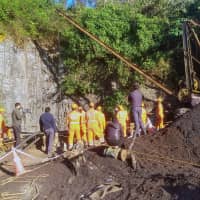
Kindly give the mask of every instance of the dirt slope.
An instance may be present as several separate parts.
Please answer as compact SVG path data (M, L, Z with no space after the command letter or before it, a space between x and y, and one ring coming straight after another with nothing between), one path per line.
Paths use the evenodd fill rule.
M85 154L86 163L81 159L77 165L73 162L77 170L75 174L72 166L67 160L59 160L51 163L31 173L34 176L45 174L48 175L44 178L38 179L39 193L39 200L45 199L52 200L79 200L81 195L90 192L96 186L112 180L120 183L123 189L122 191L107 195L104 199L109 200L159 200L200 200L200 123L200 106L196 106L191 112L187 113L158 134L145 136L136 139L134 149L138 163L137 171L135 171L126 163L110 158L104 158L94 151L90 151ZM173 158L175 161L169 160ZM80 167L76 166L80 163Z

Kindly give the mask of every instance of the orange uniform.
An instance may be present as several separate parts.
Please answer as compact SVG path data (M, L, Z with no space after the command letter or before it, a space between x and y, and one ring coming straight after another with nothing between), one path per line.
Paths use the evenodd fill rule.
M94 139L96 135L101 140L103 140L100 130L99 124L98 113L94 108L93 106L90 106L90 108L86 113L87 130L88 132L88 141L89 145L94 145Z
M144 127L147 123L147 117L148 119L147 115L147 112L144 106L144 103L142 103L142 116L141 116Z
M87 144L87 135L86 120L86 115L85 111L81 108L79 108L80 116L80 129L82 141L86 144Z
M127 135L127 123L129 120L128 116L128 112L125 110L124 110L122 106L119 106L119 111L117 112L117 116L116 116L118 121L121 125L123 130L123 136L126 137Z
M156 112L156 129L159 129L157 130L164 128L164 108L162 103L162 99L160 98L158 98Z
M106 122L104 112L103 114L101 106L98 106L97 108L98 114L99 128L100 128L101 136L104 137L104 133L106 125Z
M74 137L75 135L78 143L81 139L80 132L80 123L81 117L79 112L75 110L74 110L70 112L67 117L67 121L69 133L68 140L69 149L71 149L73 147Z

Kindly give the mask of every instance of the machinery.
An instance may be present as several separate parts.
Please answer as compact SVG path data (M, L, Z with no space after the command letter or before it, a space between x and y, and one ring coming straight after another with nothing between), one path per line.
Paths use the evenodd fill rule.
M190 106L194 106L200 103L200 79L199 81L200 73L200 41L197 34L199 32L200 34L200 24L197 23L192 20L188 20L190 21L185 21L183 24L183 46L184 54L185 74L185 80L183 80L179 81L179 87L178 98L181 103L187 107Z

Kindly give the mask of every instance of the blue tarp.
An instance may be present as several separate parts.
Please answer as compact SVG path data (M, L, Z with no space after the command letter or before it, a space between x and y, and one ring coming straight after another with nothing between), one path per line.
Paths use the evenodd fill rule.
M96 6L96 0L80 0L80 2L84 5L89 8L95 8Z
M76 0L66 0L66 8L70 8L75 7L76 3Z
M78 2L79 3L80 3L86 7L91 8L95 8L97 5L97 0L54 0L55 3L60 3L64 5L65 5L66 8L71 8L76 6Z

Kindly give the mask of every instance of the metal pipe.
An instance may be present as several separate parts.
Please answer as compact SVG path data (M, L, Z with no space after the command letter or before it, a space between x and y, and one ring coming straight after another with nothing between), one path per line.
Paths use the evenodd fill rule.
M167 88L157 81L152 78L140 69L139 70L139 66L133 63L132 63L122 56L109 46L103 42L95 36L83 28L76 22L69 17L58 9L57 10L58 14L66 19L67 21L89 37L95 41L111 53L116 57L126 64L127 65L136 71L148 80L154 84L165 92L170 95L173 95L173 92Z

